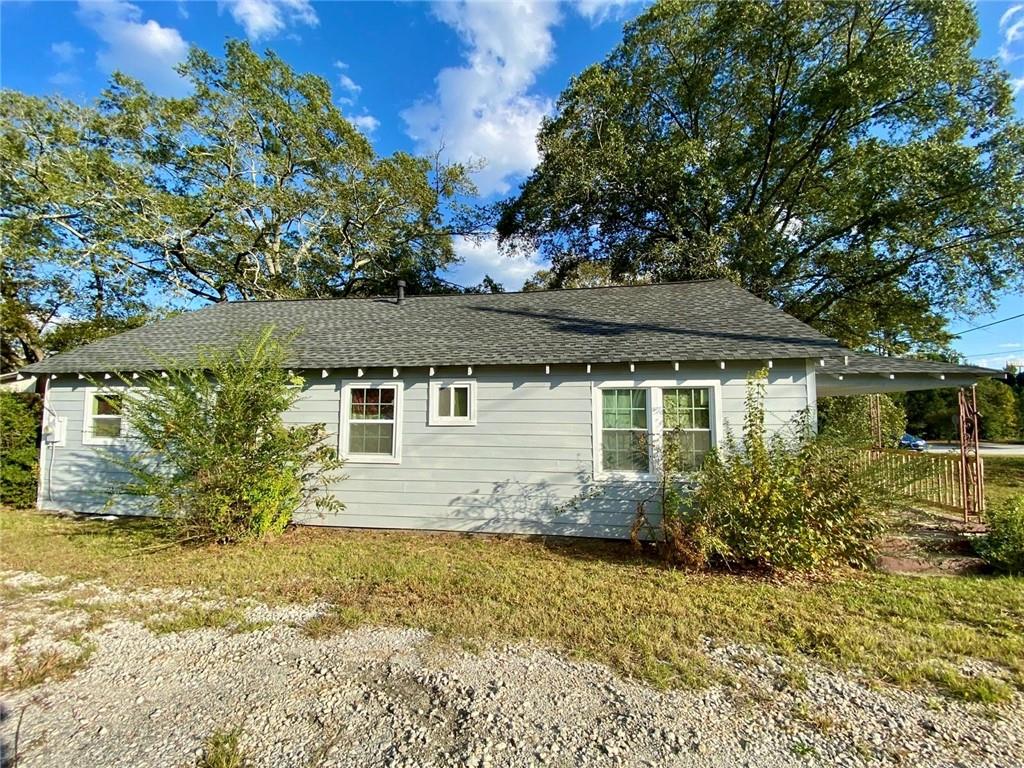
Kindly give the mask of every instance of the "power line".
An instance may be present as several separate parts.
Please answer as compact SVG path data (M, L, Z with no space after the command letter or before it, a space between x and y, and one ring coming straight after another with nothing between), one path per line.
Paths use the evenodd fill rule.
M966 359L995 355L1001 355L1005 353L1008 353L1024 351L1024 347L1016 347L1014 348L1004 349L996 351L983 353L978 353L970 355L961 355Z
M958 337L970 332L986 328L1020 318L1024 317L1024 312L1016 315L971 328L966 329L955 334Z

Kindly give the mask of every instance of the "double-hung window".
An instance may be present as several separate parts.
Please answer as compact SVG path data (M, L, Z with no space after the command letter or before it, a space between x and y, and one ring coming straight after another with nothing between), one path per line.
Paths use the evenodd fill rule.
M677 450L681 469L690 471L698 469L712 444L710 389L703 388L666 388L662 390L663 410L663 438L665 442L665 449L669 450L669 440Z
M357 383L345 386L343 400L341 437L342 441L341 452L344 457L353 462L373 462L396 463L400 460L401 397L402 389L400 383L374 384Z
M674 451L682 472L697 470L717 439L717 382L700 382L703 386L682 386L670 381L641 381L637 382L607 382L597 386L594 400L595 470L603 474L652 477L660 472L662 459L669 450Z
M456 381L448 382L435 380L430 382L429 425L476 425L476 381Z
M96 388L87 388L85 395L85 408L82 443L86 445L104 445L113 443L123 436L125 429L122 413L124 402L124 393Z
M647 389L623 388L619 389L602 389L601 394L601 465L603 470L613 472L623 471L647 473L650 469L648 394Z

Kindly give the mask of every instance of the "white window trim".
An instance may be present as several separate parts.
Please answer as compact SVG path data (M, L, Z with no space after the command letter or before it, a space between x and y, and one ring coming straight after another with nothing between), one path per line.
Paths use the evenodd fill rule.
M711 448L717 448L723 432L721 381L716 379L625 379L592 382L592 439L593 473L596 480L657 481L660 477L660 471L654 464L653 457L662 454L664 417L663 408L663 389L705 388L710 390L710 406ZM602 451L602 393L603 389L647 389L649 455L650 471L642 472L623 470L604 470Z
M84 396L84 406L82 430L82 444L96 446L121 444L127 439L126 424L122 413L119 435L113 437L97 436L93 434L93 419L92 406L94 398L99 395L120 395L123 399L129 390L125 387L101 387L91 386L83 388Z
M432 379L429 386L428 421L428 426L475 426L477 422L477 382L473 380L460 380ZM468 417L442 416L436 412L439 404L439 394L442 387L466 386L469 390L468 397Z
M400 379L389 380L361 380L348 382L342 385L339 413L339 439L338 454L346 463L359 464L401 464L404 382ZM391 388L396 392L394 401L395 411L393 451L392 455L378 454L350 454L348 450L352 390L364 388L382 389Z

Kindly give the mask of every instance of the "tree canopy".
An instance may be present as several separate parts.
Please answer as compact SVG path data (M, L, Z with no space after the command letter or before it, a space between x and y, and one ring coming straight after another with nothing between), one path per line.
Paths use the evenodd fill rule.
M979 32L973 9L967 1L857 0L839 3L772 0L701 2L662 0L626 26L623 42L604 60L573 78L537 137L542 160L515 197L499 206L499 236L506 247L536 248L552 261L555 274L565 281L585 262L607 263L611 278L670 280L725 276L848 344L899 352L916 343L947 341L942 314L981 308L1001 289L1024 285L1024 127L1014 116L1008 77L994 62L973 57Z
M391 291L399 277L420 293L443 288L437 272L456 260L451 235L475 233L475 213L461 201L473 191L465 168L403 153L381 156L335 105L329 84L319 76L297 73L271 51L260 57L244 42L230 41L223 60L194 48L179 71L193 86L187 98L159 98L137 81L116 73L97 102L83 106L56 97L42 98L7 90L0 93L0 204L5 362L39 357L38 329L55 316L74 319L125 318L180 302L356 295Z

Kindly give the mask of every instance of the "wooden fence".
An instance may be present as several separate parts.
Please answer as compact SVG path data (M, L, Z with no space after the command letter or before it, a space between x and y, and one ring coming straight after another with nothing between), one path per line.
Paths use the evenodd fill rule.
M930 454L896 450L873 449L859 452L858 459L865 466L872 465L879 469L883 478L889 478L895 487L902 486L909 479L909 489L914 499L926 504L963 513L974 513L970 501L972 492L979 495L974 498L984 498L977 490L983 488L983 463L980 455L965 468L961 463L959 454ZM984 511L983 502L978 511Z

